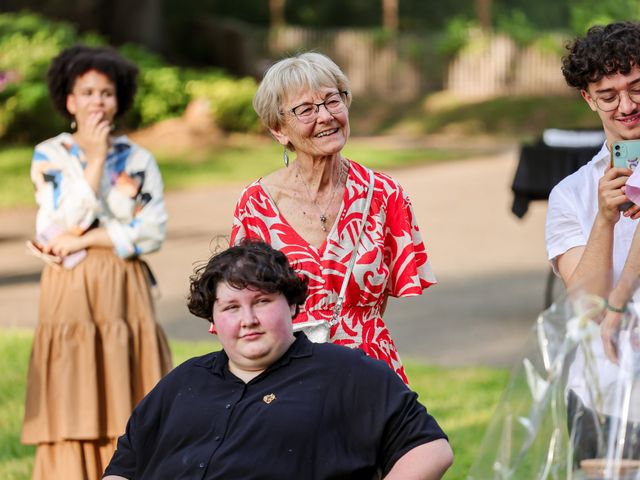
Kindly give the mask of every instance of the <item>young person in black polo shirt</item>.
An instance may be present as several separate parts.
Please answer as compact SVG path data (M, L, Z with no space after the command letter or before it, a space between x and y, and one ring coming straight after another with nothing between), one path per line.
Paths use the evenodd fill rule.
M262 242L245 242L213 257L191 279L189 308L194 314L215 322L223 350L189 360L168 374L135 409L103 479L124 479L310 479L440 479L452 462L452 454L446 436L437 423L417 401L417 397L384 362L372 359L361 352L336 345L310 343L302 333L292 334L292 319L305 299L307 282L296 274L283 254Z

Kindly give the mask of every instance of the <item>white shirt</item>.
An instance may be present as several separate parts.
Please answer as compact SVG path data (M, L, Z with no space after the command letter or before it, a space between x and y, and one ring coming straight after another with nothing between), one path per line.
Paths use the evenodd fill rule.
M586 245L598 211L598 183L611 159L606 142L591 161L561 181L552 191L549 197L545 234L548 257L557 276L557 258L572 248ZM569 370L567 386L577 394L585 405L604 414L617 416L619 409L615 385L621 369L606 357L601 339L596 336L589 344L597 369L594 373L596 379L590 379L586 373L585 355L583 349L579 347L574 361ZM629 218L621 216L614 228L613 255L613 282L617 282L623 269L638 222ZM630 418L640 419L640 412L638 406L631 411ZM598 386L596 391L593 380Z
M36 220L36 229L38 233L44 232L53 224L63 231L74 230L80 233L85 231L97 220L106 230L114 245L114 250L120 257L127 258L158 250L165 237L167 214L164 203L162 178L154 158L149 152L132 142L125 135L115 138L107 156L97 196L84 177L85 162L83 153L70 134L63 133L36 146L31 166L31 178L36 190L36 198L39 208Z

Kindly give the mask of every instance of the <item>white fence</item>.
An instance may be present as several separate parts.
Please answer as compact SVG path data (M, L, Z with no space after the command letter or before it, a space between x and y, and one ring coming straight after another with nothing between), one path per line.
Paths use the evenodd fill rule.
M313 50L328 54L345 72L351 81L354 94L361 95L387 96L399 100L414 100L434 90L447 90L463 97L490 97L499 95L528 94L562 94L571 92L560 72L563 38L547 38L546 49L539 43L522 47L505 35L476 32L467 46L446 66L436 51L435 36L401 33L394 37L386 37L382 32L362 29L344 29L324 30L284 26L260 37L258 57L264 59L276 59L296 52Z
M561 55L558 49L549 48L545 49L535 46L520 47L509 37L502 35L492 35L480 34L449 64L445 85L445 89L462 96L486 97L509 94L531 94L568 93L572 90L567 86L561 72ZM563 39L557 38L558 47Z

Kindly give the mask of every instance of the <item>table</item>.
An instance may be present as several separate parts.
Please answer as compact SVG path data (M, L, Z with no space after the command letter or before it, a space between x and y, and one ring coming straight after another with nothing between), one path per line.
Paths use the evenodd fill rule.
M537 200L547 200L550 193L554 186L563 179L590 161L600 149L602 145L581 147L554 147L544 144L541 139L536 144L522 146L518 164L512 185L513 196L512 211L518 218L522 218L528 210L529 202ZM554 300L554 285L557 278L551 268L547 276L544 297L544 308L548 308Z
M535 144L522 146L519 161L512 185L513 197L512 212L520 219L526 214L530 201L547 199L552 189L558 182L590 161L595 154L600 150L601 145L584 147L552 147L545 145L541 140Z

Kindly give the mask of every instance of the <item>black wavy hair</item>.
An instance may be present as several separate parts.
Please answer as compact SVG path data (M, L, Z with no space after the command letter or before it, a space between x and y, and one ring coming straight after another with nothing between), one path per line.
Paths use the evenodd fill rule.
M187 306L190 312L196 316L214 322L212 311L216 298L217 285L222 281L233 287L239 289L249 288L268 293L274 293L279 292L283 294L289 305L296 305L296 316L300 307L306 301L308 279L296 273L285 255L264 242L255 240L245 239L238 245L229 248L211 257L206 265L198 267L190 278L190 293L187 300Z
M67 96L71 92L78 77L91 70L95 70L107 76L115 85L117 104L116 118L122 116L130 109L136 92L138 69L135 65L122 57L117 51L110 47L91 47L83 45L75 45L64 50L53 59L47 73L47 83L50 97L55 108L67 118L72 118L66 107Z
M566 46L569 53L562 59L562 72L568 85L585 91L590 83L597 82L603 77L619 73L628 74L635 65L640 65L640 24L636 22L625 21L612 23L605 26L594 26L590 28L585 36L577 38Z

